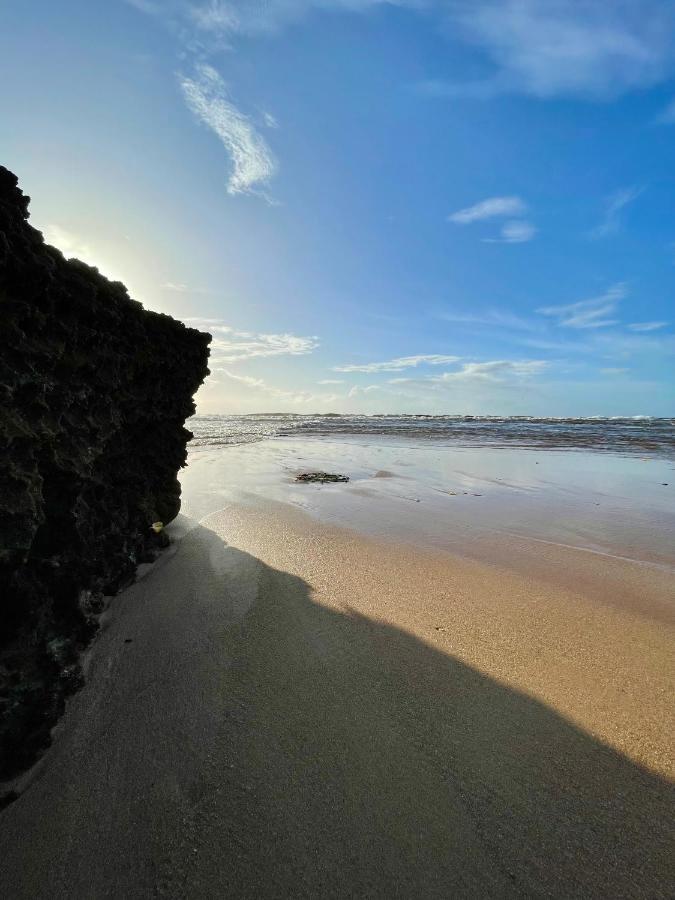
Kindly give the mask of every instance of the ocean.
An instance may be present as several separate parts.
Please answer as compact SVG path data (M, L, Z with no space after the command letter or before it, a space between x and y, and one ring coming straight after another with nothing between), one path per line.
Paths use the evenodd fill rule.
M475 447L586 450L623 455L675 459L675 418L634 417L544 418L518 416L510 417L441 415L309 415L272 413L245 415L196 415L186 425L194 434L192 447L247 444L270 438L311 438L370 437L408 439L467 448Z

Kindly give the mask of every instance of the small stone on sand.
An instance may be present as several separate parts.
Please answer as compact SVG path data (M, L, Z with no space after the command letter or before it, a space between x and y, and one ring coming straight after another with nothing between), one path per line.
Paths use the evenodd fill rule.
M296 481L306 483L326 483L349 482L349 476L323 472L309 472L296 475Z

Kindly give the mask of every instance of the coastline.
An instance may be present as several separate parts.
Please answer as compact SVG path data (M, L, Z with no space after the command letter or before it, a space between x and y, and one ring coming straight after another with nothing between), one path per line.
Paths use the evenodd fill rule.
M658 568L615 559L587 577L631 579L632 607L599 602L588 592L467 557L330 524L286 503L249 495L246 503L222 506L199 522L182 517L169 529L181 535L170 554L118 598L90 653L87 685L71 702L50 750L25 793L3 812L0 885L13 897L82 896L92 893L222 896L385 896L398 895L666 897L675 880L670 854L674 801L669 741L672 630L649 610L667 608ZM580 551L550 547L544 569L556 558L568 574L584 555ZM40 873L54 873L49 887Z

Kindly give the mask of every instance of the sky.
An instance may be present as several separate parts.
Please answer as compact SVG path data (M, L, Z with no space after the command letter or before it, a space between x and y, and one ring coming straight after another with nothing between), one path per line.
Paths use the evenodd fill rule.
M151 0L0 0L0 162L16 173L31 201L31 220L51 244L122 282L147 307L213 333L210 377L197 396L199 413L297 412L416 413L577 416L675 415L675 0Z

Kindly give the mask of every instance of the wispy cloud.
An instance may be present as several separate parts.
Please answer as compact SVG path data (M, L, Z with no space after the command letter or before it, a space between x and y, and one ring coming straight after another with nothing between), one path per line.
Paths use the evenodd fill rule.
M488 0L300 0L267 0L263 3L232 0L126 0L138 8L162 18L181 18L193 41L197 36L221 46L231 46L236 37L270 35L321 12L368 13L394 3L428 19L449 42L449 53L457 43L472 47L482 56L487 74L466 82L425 82L427 93L483 99L506 93L522 93L541 98L572 96L601 100L660 83L672 75L675 62L672 51L675 32L675 7L670 0Z
M528 242L534 238L537 232L536 228L532 223L522 220L514 220L505 223L501 229L500 237L496 238L482 238L485 243L506 243L511 244Z
M517 196L499 196L489 198L455 212L448 216L448 221L457 224L464 225L496 217L513 216L521 215L526 212L527 207L521 198Z
M595 239L606 237L616 233L622 228L622 211L639 196L645 188L631 186L617 191L607 198L603 215L601 222L591 231L590 236Z
M267 111L263 111L262 116L264 125L268 128L277 129L279 126L278 120L271 113Z
M213 336L211 347L211 360L214 364L223 363L231 363L257 357L295 356L306 355L312 352L320 345L317 336L303 337L288 333L255 333L235 330L220 320L196 317L184 319L186 324L209 331Z
M382 390L382 385L372 384L371 385L361 386L353 386L349 391L347 396L350 400L361 395L365 395L373 392Z
M527 212L527 206L518 195L490 197L471 206L457 211L448 216L448 221L458 225L468 225L496 218L520 216ZM531 240L536 235L537 229L533 224L522 219L515 219L511 218L501 226L499 237L482 238L485 243L506 243L510 244L523 243Z
M180 85L187 104L194 115L217 135L229 155L232 167L227 186L227 192L233 195L245 193L257 194L272 202L261 187L268 183L277 170L277 163L266 142L253 126L250 120L236 108L230 99L225 83L216 70L207 64L197 64L193 77L179 76Z
M633 89L647 87L667 78L673 71L673 36L675 32L675 6L660 0L622 0L616 3L605 0L581 0L574 2L559 0L474 0L470 2L431 3L431 9L439 11L446 24L445 33L480 50L493 69L485 78L464 83L435 83L435 93L486 99L501 93L526 93L537 97L576 96L599 100L607 99Z
M671 358L675 355L675 335L661 332L647 333L624 332L614 328L586 328L570 332L575 336L557 341L526 337L518 338L517 342L521 345L536 350L543 350L563 357L586 357L593 360L606 359L625 359L636 357L652 360Z
M669 325L669 322L665 321L649 321L651 322L630 323L628 326L629 329L636 332L651 332L665 327Z
M549 364L542 360L492 360L494 361L464 363L458 371L452 372L446 372L439 376L434 376L433 380L440 382L459 381L479 381L500 382L510 378L528 378L539 374L546 369Z
M334 371L349 373L362 373L395 372L416 367L422 364L434 366L455 363L461 358L454 356L431 354L396 358L389 361L339 366L334 367Z
M345 383L343 379L323 379L316 382L320 385L336 385Z
M385 6L392 0L266 0L262 2L239 2L235 0L207 0L190 6L190 16L198 28L229 41L237 35L252 36L272 34L303 20L312 14L327 10L343 11L349 13L366 12L379 5ZM398 0L397 5L415 7L417 0Z
M580 329L597 328L617 324L618 320L614 316L619 301L627 296L627 287L625 283L617 283L609 288L605 293L597 297L575 303L564 305L543 307L536 310L540 314L556 318L558 325Z
M600 371L601 374L612 376L620 375L628 373L630 370L624 367L608 367L606 368L601 368Z
M197 288L183 282L166 281L160 286L165 290L175 293L186 294L206 294L210 292L203 288Z
M336 394L319 394L302 390L285 390L269 384L263 379L234 373L224 368L217 368L213 370L242 385L249 389L261 392L277 400L294 405L313 404L330 404L341 398Z
M543 360L496 360L464 362L456 369L439 374L410 377L402 377L389 379L386 384L395 385L408 392L413 391L409 396L414 396L414 392L444 394L452 387L454 392L461 384L499 388L515 388L524 381L539 375L549 367L550 363Z
M492 328L531 331L536 331L539 327L536 323L507 311L489 309L479 313L469 313L450 311L444 311L439 314L438 318L454 323L476 326L484 326Z

